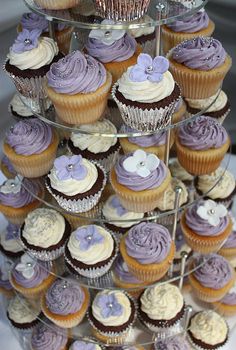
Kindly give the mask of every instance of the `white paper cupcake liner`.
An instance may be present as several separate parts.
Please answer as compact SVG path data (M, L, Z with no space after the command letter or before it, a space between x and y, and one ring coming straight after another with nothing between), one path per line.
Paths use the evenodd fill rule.
M61 246L61 247L56 249L52 251L48 251L44 250L38 251L30 248L26 245L25 245L23 241L21 239L21 242L25 249L37 259L43 261L50 261L55 260L61 256L63 255L64 251L65 245Z
M172 113L175 108L178 98L170 104L164 108L155 109L147 110L143 110L137 107L129 106L124 104L117 99L115 94L117 89L118 83L115 83L112 89L112 96L117 104L121 114L121 116L125 124L129 126L134 129L141 131L156 131L165 127L170 124L171 120Z
M59 195L57 195L52 191L50 186L45 181L45 185L47 189L50 193L56 200L60 207L61 207L70 213L83 213L88 211L92 209L98 203L106 183L107 178L105 170L98 162L90 161L93 163L98 167L101 169L104 174L104 177L101 189L95 194L89 196L82 199L78 199L70 200L72 199L67 199Z

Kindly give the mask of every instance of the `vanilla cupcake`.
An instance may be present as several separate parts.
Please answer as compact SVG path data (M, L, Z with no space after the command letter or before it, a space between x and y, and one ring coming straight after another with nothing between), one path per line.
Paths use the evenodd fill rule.
M223 256L227 258L230 262L230 260L235 258L236 256L236 222L235 218L231 215L230 214L233 225L232 227L232 231L230 234L227 239L221 247L218 253Z
M1 231L0 240L0 249L3 254L9 258L19 258L23 253L24 252L23 247L19 239L20 231L20 227L16 225L9 223L8 224L4 231L2 233Z
M220 300L214 303L214 305L217 311L225 316L234 316L236 313L236 285L234 285L226 295Z
M106 175L102 166L97 163L87 160L80 155L68 156L63 155L59 157L54 161L54 165L50 172L46 178L46 187L62 208L70 212L81 213L88 211L94 207L98 202L100 198L106 182Z
M21 229L20 238L23 245L34 257L40 260L47 261L55 260L56 259L63 254L66 241L70 234L71 230L69 223L67 222L61 214L53 209L44 208L40 208L35 210L28 214L23 225Z
M116 242L111 233L102 227L97 225L89 225L85 226L82 226L72 233L66 245L65 253L65 257L66 261L70 266L70 272L71 270L80 275L90 278L94 278L99 277L105 274L110 268L117 254L118 247Z
M68 147L71 152L76 155L80 155L85 158L89 160L94 160L100 163L108 173L114 164L120 149L120 145L119 141L116 136L117 130L115 126L107 119L103 119L92 124L88 124L82 125L76 129L76 132L73 132L70 137L68 143ZM92 135L97 133L101 136ZM109 134L108 138L105 134ZM112 137L110 136L115 135Z

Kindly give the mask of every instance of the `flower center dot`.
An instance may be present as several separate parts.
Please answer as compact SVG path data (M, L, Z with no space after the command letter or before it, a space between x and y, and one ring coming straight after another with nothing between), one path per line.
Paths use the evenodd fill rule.
M67 168L70 172L73 168L73 164L69 164L67 167Z
M146 72L149 73L153 72L153 68L154 67L150 66L148 68L147 66Z
M24 43L28 45L32 43L30 39L26 38L24 41Z
M110 31L106 31L104 35L106 38L110 37L111 36L111 32Z
M208 214L212 215L215 214L215 210L214 209L210 209L208 212Z
M109 308L113 308L113 304L111 303L107 306L109 306Z

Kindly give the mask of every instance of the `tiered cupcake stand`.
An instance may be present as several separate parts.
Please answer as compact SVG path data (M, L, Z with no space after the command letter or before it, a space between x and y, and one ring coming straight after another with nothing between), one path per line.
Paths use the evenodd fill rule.
M61 22L74 28L74 30L71 40L70 50L81 49L91 29L104 29L109 31L111 29L133 29L141 27L155 27L156 35L156 40L153 55L161 53L161 26L177 19L194 13L205 6L207 0L186 1L188 7L183 7L181 1L168 0L164 1L151 1L148 13L150 17L150 21L136 23L130 22L121 22L111 25L101 24L101 18L97 16L91 15L87 11L79 12L87 9L85 0L85 7L81 6L80 9L73 9L61 11L55 11L43 10L36 6L33 0L25 0L25 3L31 11L43 16L49 21L50 35L54 38L54 22ZM173 275L173 265L164 278L156 283L175 283L183 292L188 304L183 322L179 332L185 335L187 330L190 316L193 311L210 306L208 305L201 305L194 300L189 289L186 288L186 277L194 271L188 268L186 261L187 253L183 251L181 255L182 257L178 274ZM72 275L65 267L63 256L56 261L57 268L55 273L57 277L62 279L66 276L72 276L78 280L81 285L88 288L92 296L97 290L108 289L117 289L113 280L113 268L105 275L101 277L92 279ZM176 188L175 208L173 210L164 212L150 212L141 220L146 221L163 222L163 218L173 217L170 231L174 240L176 239L176 230L179 213L189 206L195 201L203 197L207 196L207 192L197 198L194 194L194 180L189 190L189 201L180 208L179 203L181 188ZM79 132L76 126L67 125L57 119L56 114L53 107L48 110L45 107L44 100L39 98L37 102L40 107L40 112L35 107L35 101L29 106L35 116L54 127L61 133ZM105 193L100 202L89 215L66 212L48 195L45 199L41 199L42 205L56 210L64 214L69 214L87 222L94 223L101 225L106 221L102 214L102 207L105 199ZM123 346L127 346L127 349L132 346L140 346L149 349L159 334L148 332L137 320ZM171 160L170 145L170 131L188 120L203 114L207 110L204 110L195 115L186 115L186 118L175 124L171 123L166 127L167 133L165 156L165 162L167 166ZM85 317L83 323L76 327L70 330L70 336L72 340L81 339L88 336L91 337L91 327ZM146 131L134 133L123 133L119 131L116 135L113 134L93 133L93 135L101 137L114 137L122 138L131 136L136 137L152 134L155 132ZM17 336L24 349L30 349L29 341L30 337L30 332L19 332ZM114 119L108 107L104 116L109 119L116 125L118 130L123 121L118 117ZM223 162L223 166L226 171L230 161L230 154L227 154ZM44 317L39 320L50 328L54 326ZM236 321L233 317L228 319L231 330L234 328ZM60 154L67 153L67 148L61 143L59 150ZM212 188L221 180L221 176L216 182ZM37 179L41 186L44 186L41 180ZM121 344L113 344L114 348ZM80 130L79 133L87 133ZM107 347L110 344L102 344ZM108 222L112 224L112 219Z

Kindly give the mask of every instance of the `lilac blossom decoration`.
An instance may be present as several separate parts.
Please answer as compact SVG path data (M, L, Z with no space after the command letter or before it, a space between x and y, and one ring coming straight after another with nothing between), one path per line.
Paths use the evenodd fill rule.
M122 314L123 308L121 304L119 304L115 295L110 293L111 294L105 294L98 297L97 304L101 310L101 314L103 318L108 318L114 316L121 316Z
M104 238L100 233L96 227L95 225L88 225L88 226L77 229L75 235L76 235L76 239L80 242L80 248L82 251L86 251L92 246L103 243L104 239Z
M163 74L168 70L169 66L169 62L167 58L160 56L156 56L153 60L150 55L146 54L140 54L137 60L137 64L132 67L130 71L129 78L130 76L131 81L138 82L143 82L148 80L154 83L159 83L163 78Z
M22 53L26 51L29 51L37 47L38 45L38 40L42 32L40 29L35 29L31 31L27 30L28 29L23 29L23 31L19 33L11 49L14 53Z
M118 215L121 216L122 216L128 212L122 205L120 202L119 198L117 196L113 196L112 201L111 199L111 204L113 208L115 208Z
M54 162L54 166L56 169L56 174L58 179L61 180L70 180L68 179L82 180L86 177L87 173L87 169L85 167L82 162L82 156L80 155L67 156L63 155L63 156L57 158Z

